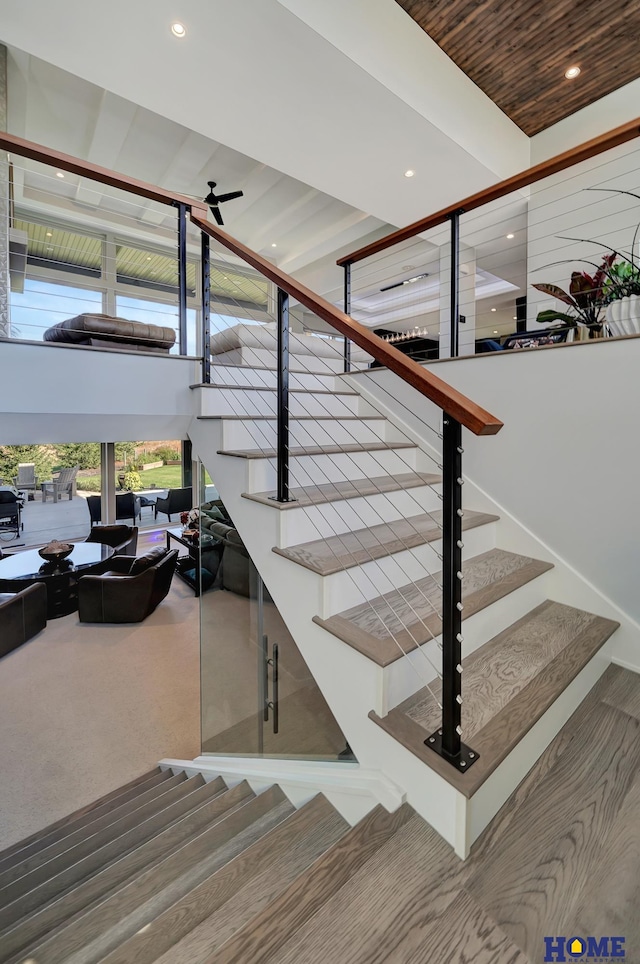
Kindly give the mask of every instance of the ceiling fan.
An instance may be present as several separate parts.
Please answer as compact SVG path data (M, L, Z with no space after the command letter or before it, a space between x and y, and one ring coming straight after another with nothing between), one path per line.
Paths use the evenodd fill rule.
M214 192L217 183L213 181L208 182L210 189L209 194L204 198L204 202L208 205L218 225L224 226L224 222L219 209L220 204L233 199L239 198L243 196L243 191L235 191L217 196Z

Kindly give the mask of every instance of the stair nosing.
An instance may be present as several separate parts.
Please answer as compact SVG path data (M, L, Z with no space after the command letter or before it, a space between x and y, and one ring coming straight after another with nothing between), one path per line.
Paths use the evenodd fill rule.
M353 454L358 452L379 451L402 449L418 449L417 444L410 442L397 442L371 443L364 442L360 444L306 447L290 446L289 451L290 457L320 456L326 454ZM255 459L272 459L278 457L275 449L270 448L265 450L217 450L216 454L250 460Z
M402 708L414 697L410 697L382 718L371 710L368 717L470 799L494 772L603 646L619 626L618 622L591 613L596 620L583 629L557 654L534 675L470 740L472 747L478 754L478 761L465 773L461 773L443 761L439 756L424 745L424 740L429 734L421 725L406 715ZM472 654L477 654L529 620L553 600L546 600L490 640ZM400 729L399 723L408 738L403 739L396 735ZM532 705L533 710L523 718L523 710ZM590 643L588 637L597 634Z
M351 624L343 615L358 607L351 607L341 613L335 614L324 619L316 615L312 621L383 668L403 658L405 654L413 651L441 634L441 620L435 612L405 629L396 638L401 641L401 648L390 638L382 640ZM530 563L510 572L499 580L466 595L463 588L464 610L463 620L472 616L542 575L553 568L553 563L532 559ZM411 588L412 583L369 601L371 604ZM499 550L493 549L467 560L467 565L474 561L480 560ZM502 590L488 600L484 598L489 587ZM435 583L441 582L441 573L435 573L429 578ZM509 554L518 557L517 553Z
M354 491L342 494L335 489L345 482L316 484L305 487L293 487L289 489L290 496L294 501L283 503L274 501L277 490L254 493L243 492L240 497L281 510L287 510L361 498L366 498L395 492L441 485L443 477L439 474L431 473L408 472L395 476L389 475L351 480L352 484L360 482L385 486L388 479L393 483L383 488L375 488L371 491L365 492ZM322 497L310 498L305 495L308 489L322 490L326 488L327 494L321 493ZM401 481L404 476L413 476L404 483Z
M349 569L361 566L369 562L398 554L402 552L440 541L442 537L442 529L434 528L421 533L415 529L402 538L403 544L397 546L391 541L386 542L382 541L383 532L398 523L406 522L418 526L422 520L430 520L437 525L435 517L442 516L442 510L435 510L431 513L427 512L405 517L390 523L379 523L374 526L333 535L325 539L318 539L284 548L272 547L273 552L323 577L333 575ZM331 562L323 566L295 557L291 551L311 546L324 545L332 541L340 542L342 538L349 536L365 537L365 533L372 533L377 541L372 545L351 551L346 549L341 556L335 553ZM467 510L462 521L463 532L498 522L500 517L492 514ZM358 553L366 553L366 558L358 558ZM395 537L397 543L401 537Z

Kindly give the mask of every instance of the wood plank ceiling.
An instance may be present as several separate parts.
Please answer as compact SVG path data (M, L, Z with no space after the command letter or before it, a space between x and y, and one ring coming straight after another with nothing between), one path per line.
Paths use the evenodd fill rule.
M514 0L503 0L396 0L399 4L467 75L530 137L640 76L640 3L636 0ZM581 68L580 76L568 81L563 73L574 64Z

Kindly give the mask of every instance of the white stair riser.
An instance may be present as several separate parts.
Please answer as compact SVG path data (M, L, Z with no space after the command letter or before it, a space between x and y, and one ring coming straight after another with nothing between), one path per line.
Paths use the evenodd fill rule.
M271 369L264 368L256 369L234 365L227 365L211 364L211 382L226 385L251 385L276 389L277 383L277 374L275 366ZM334 374L327 374L307 372L290 372L289 379L289 389L296 389L334 391L339 390L350 390L349 386L341 385L340 379Z
M517 589L506 596L467 618L463 618L463 657L467 656L506 629L552 595L553 577L551 570ZM384 682L382 702L379 715L383 715L419 690L422 685L411 664L419 668L426 662L419 652L414 652L384 668ZM435 642L427 645L427 652L433 661L436 657ZM463 673L463 696L464 692L464 677Z
M289 420L289 443L291 447L302 446L323 446L379 443L388 441L386 434L388 423L383 418L369 421L351 420L342 420L338 417L330 419ZM277 448L277 420L223 419L223 448L228 450L239 449L254 449ZM397 430L391 433L397 435Z
M377 494L298 508L290 508L279 513L280 527L279 547L283 548L309 541L405 518L427 511L432 512L443 508L439 495L441 484L436 486L417 486L410 489Z
M391 474L416 470L416 448L405 448L398 450L384 449L371 452L361 451L310 456L295 456L290 458L290 487L309 485L317 485L329 482ZM247 491L258 492L274 489L276 485L276 468L275 459L252 459L250 468Z
M317 615L327 618L375 597L390 592L399 587L424 578L431 573L439 573L442 569L442 541L435 542L408 549L323 577L324 591L323 612ZM495 548L495 523L470 530L464 534L463 560Z
M277 399L275 391L262 391L227 388L200 388L200 414L206 416L243 415L276 415ZM354 416L360 414L375 414L368 404L359 400L358 396L303 392L294 392L289 395L290 416L294 418L305 416Z
M218 356L220 364L230 366L237 365L248 366L258 369L262 368L274 369L276 365L276 352L268 349L243 347L222 353ZM290 351L289 362L291 370L305 373L338 374L344 372L344 358L337 351L335 357L321 358L316 356L296 354Z

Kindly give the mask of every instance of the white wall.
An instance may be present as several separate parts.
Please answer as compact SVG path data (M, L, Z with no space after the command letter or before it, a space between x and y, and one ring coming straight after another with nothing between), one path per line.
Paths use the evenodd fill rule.
M58 442L150 440L186 438L186 431L193 414L194 399L189 385L201 380L199 360L129 352L12 341L2 341L0 345L2 376L0 380L0 444L31 444Z
M640 339L610 340L532 351L499 353L431 364L432 371L506 423L498 436L477 438L465 430L463 466L464 476L477 485L631 618L640 619L638 576L640 572L640 525L638 521L638 495L640 488L640 446L638 424L640 405ZM438 425L438 414L428 401L417 407L415 392L386 370L349 376L387 405L391 394L407 407L401 418L431 445L432 433L423 429L421 418Z

